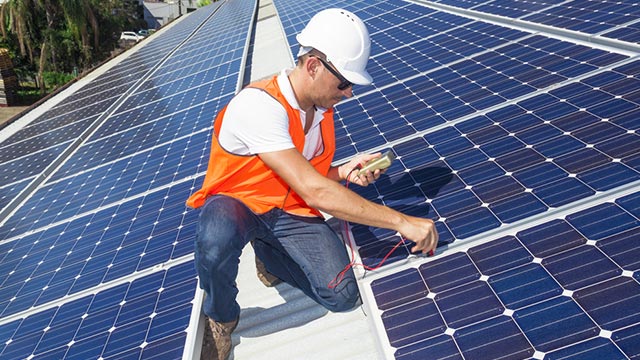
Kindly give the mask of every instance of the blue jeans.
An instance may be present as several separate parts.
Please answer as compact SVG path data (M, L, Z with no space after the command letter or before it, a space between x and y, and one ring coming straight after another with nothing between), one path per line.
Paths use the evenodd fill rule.
M240 307L236 300L237 292L236 279L238 272L239 259L244 246L252 240L255 252L270 273L301 290L307 295L330 311L345 311L354 307L359 297L358 287L351 268L337 287L331 289L328 285L347 265L350 261L343 243L332 228L322 219L314 217L303 217L289 214L277 208L262 214L256 214L240 201L229 196L216 195L209 198L201 209L195 241L195 263L201 286L206 295L203 306L204 313L215 321L228 322L237 319L240 313Z

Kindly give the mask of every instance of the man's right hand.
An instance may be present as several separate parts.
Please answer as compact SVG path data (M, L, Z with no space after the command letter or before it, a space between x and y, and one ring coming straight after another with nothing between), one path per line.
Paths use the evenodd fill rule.
M406 220L402 225L400 231L398 232L408 240L414 241L415 245L411 250L412 253L420 251L424 254L436 249L439 237L435 224L431 219L422 218L405 215Z

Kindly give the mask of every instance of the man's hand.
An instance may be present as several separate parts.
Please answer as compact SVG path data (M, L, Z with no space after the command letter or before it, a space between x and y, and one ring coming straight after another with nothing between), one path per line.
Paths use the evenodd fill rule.
M339 169L340 178L346 180L350 183L353 183L362 186L367 186L379 178L386 170L376 170L373 172L367 170L365 174L358 175L358 169L372 159L380 158L383 155L379 152L374 154L361 154L357 155L347 163L341 165Z
M409 240L413 241L415 245L411 250L412 253L420 251L424 254L436 249L439 237L437 230L434 223L431 219L419 218L418 217L406 216L407 220L401 227L400 234Z

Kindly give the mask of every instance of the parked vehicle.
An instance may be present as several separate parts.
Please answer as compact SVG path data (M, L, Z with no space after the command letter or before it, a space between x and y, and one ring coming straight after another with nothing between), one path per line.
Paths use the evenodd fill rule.
M125 31L121 33L120 40L131 41L139 42L140 40L144 39L144 35L140 35L132 31Z

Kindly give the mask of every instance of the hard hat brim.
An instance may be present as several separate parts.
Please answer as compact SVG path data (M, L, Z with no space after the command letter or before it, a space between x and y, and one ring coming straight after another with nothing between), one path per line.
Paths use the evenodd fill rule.
M373 80L369 73L365 69L360 72L346 70L336 66L336 68L340 74L346 78L349 81L357 85L370 85L373 81Z

